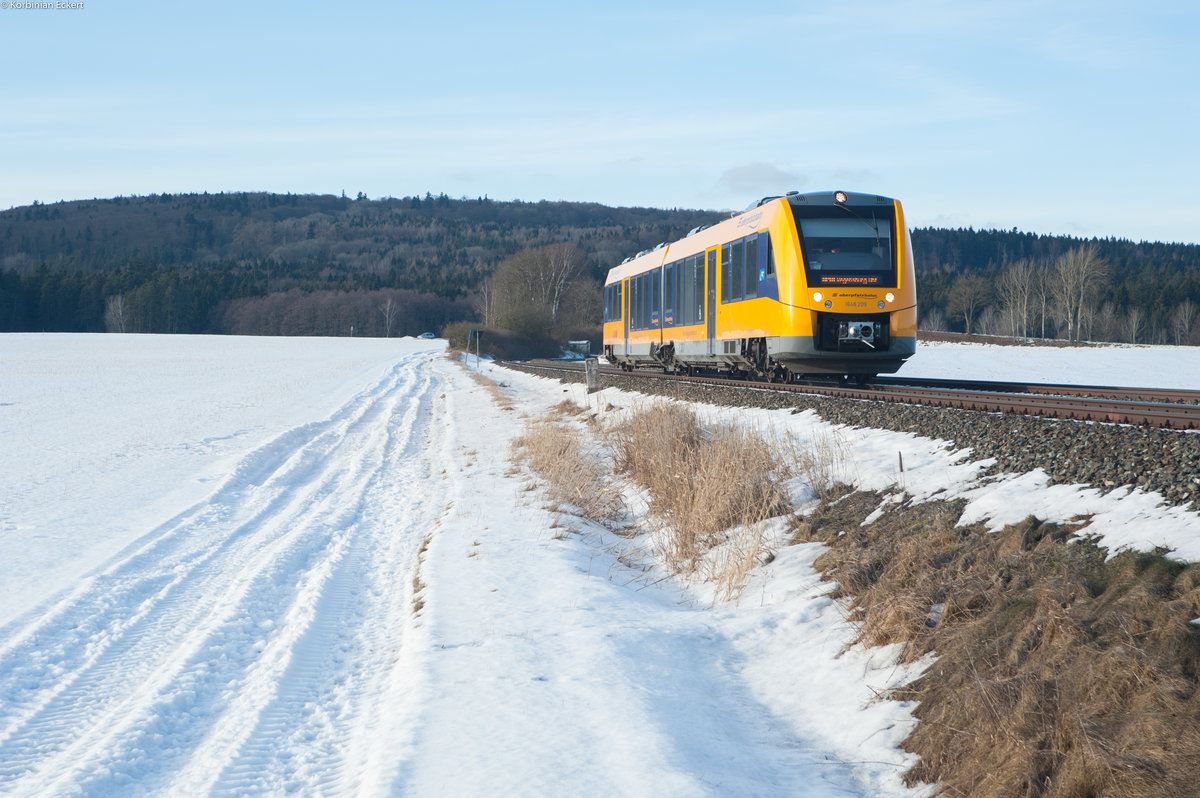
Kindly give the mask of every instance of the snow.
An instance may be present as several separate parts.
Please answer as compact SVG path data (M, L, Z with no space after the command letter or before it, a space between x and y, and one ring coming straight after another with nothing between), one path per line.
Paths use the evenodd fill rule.
M812 567L821 545L782 546L772 562L755 570L739 601L718 601L711 585L673 582L628 539L546 508L528 475L509 461L510 443L525 421L564 399L622 414L651 399L607 389L598 395L472 360L466 369L443 355L444 341L86 335L0 335L0 786L3 794L125 794L712 795L912 796L899 776L914 760L897 746L913 726L912 705L878 698L929 664L899 667L893 650L852 646L855 630ZM837 447L841 476L898 501L960 496L968 500L963 522L1007 523L1031 512L1052 521L1092 515L1089 531L1113 546L1174 546L1177 555L1200 560L1198 516L1141 491L1048 484L1042 473L978 478L986 464L941 442L895 432L838 428L813 414L702 408L702 414L787 433L800 445ZM1132 383L1199 388L1191 350L1109 347L1084 364L1078 350L923 345L904 372L997 379L1019 366L1022 379L1098 382L1096 368ZM467 373L476 368L503 383L507 409ZM810 500L797 480L794 501Z
M916 352L903 366L898 376L931 378L1045 382L1050 383L1200 390L1200 347L1185 347L1113 344L1081 347L1029 346L996 346L974 343L920 343Z

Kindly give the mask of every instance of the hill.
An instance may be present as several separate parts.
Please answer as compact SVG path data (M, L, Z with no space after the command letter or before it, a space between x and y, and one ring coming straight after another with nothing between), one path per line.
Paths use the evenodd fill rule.
M0 213L0 330L103 331L107 299L122 296L133 330L152 332L234 332L238 321L229 314L231 301L271 295L290 308L303 298L339 303L347 292L382 292L435 309L415 332L471 314L463 302L502 259L524 248L565 241L574 242L589 260L589 269L597 278L614 261L721 217L713 212L608 207L589 203L542 202L530 203L427 196L372 200L330 196L241 193L237 194L159 195L32 205ZM377 325L364 319L357 330L370 334ZM291 333L325 332L297 326Z
M316 195L233 193L124 197L33 205L0 212L0 331L100 331L113 328L113 314L124 330L152 332L242 332L308 334L411 334L475 316L469 297L505 257L526 248L561 242L573 242L586 259L592 280L628 255L724 217L718 211L609 207L593 203L501 201L434 196L372 199ZM1110 269L1094 303L1118 320L1135 308L1146 340L1168 340L1174 312L1184 300L1200 306L1200 246L1039 235L1020 231L920 228L912 231L922 310L931 328L962 329L949 296L955 280L965 274L979 274L993 285L1007 265L1024 259L1047 268L1064 252L1086 243L1093 244ZM1001 301L990 295L977 330L1001 333ZM395 328L381 319L379 309L389 299L402 310Z

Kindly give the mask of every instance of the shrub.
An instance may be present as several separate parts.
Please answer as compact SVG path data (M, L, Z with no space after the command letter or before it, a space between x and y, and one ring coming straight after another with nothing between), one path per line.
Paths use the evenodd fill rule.
M733 544L740 555L725 559L741 572L747 570L761 550L761 539L744 530L789 510L781 481L788 471L777 455L778 448L756 433L736 424L704 424L693 411L675 404L660 403L636 413L609 433L618 469L648 491L651 513L661 520L660 552L670 567L682 573L692 573L711 549L730 541L729 530L743 529Z

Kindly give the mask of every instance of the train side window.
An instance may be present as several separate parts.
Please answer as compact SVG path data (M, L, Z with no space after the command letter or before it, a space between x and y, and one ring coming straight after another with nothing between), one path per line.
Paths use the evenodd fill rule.
M662 310L663 308L662 326L671 326L675 324L675 276L676 264L672 263L663 267L662 285L663 295Z
M629 320L628 322L630 329L637 329L637 278L633 277L628 280L627 290L628 294L628 303Z
M758 296L757 287L760 273L759 268L759 240L757 235L747 237L744 241L745 267L745 282L743 295L747 300Z
M687 272L686 265L686 261L682 260L675 263L675 324L682 325L687 323L686 305L686 284L685 280Z
M681 302L682 324L696 324L702 319L701 307L703 300L703 271L700 256L691 256L685 262L683 280L683 298Z
M732 260L731 269L733 282L730 292L732 301L737 301L742 299L744 295L744 245L742 239L732 243L730 248Z
M647 294L648 282L645 274L638 276L635 281L636 287L635 297L636 307L636 315L637 329L642 330L647 329L648 325L648 308L649 300Z
M733 267L732 244L724 244L721 249L721 302L725 303L733 301L731 290L733 283L733 278L732 273Z
M640 277L634 277L629 281L630 303L630 328L635 330L640 328L640 298L641 294L640 290L641 284Z
M676 324L691 324L691 317L688 309L691 304L688 294L689 279L691 275L691 258L685 258L679 262L679 270L675 273L678 286L678 298L676 302Z
M650 328L651 324L650 310L651 306L650 285L650 274L642 274L639 279L641 283L641 322L640 327L644 330Z
M775 274L775 266L773 256L773 251L768 233L764 232L759 234L760 240L760 251L765 250L765 272L769 277Z
M650 291L649 290L650 304L650 324L651 328L657 328L661 326L661 313L662 309L661 282L662 278L661 269L656 269L649 273Z
M685 259L677 262L676 279L677 288L676 311L676 324L683 325L690 323L688 308L689 306L688 294L689 260Z
M647 273L640 276L641 289L640 293L641 301L641 319L640 328L644 330L650 328L651 324L650 310L651 306L650 283L650 275Z

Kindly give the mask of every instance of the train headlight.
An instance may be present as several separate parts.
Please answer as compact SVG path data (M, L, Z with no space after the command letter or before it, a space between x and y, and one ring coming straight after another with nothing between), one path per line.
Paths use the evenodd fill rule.
M843 204L847 202L847 194L843 191L836 191L834 195L835 202L839 204Z
M886 301L890 303L894 301L895 297L893 293L889 292L885 296Z
M831 300L825 300L824 305L827 309L832 307L832 303Z
M823 296L821 292L818 291L813 293L813 301L818 303L822 301Z

